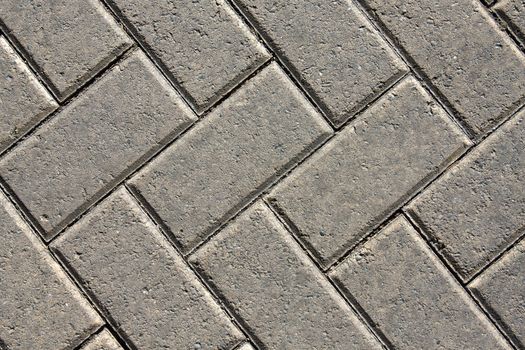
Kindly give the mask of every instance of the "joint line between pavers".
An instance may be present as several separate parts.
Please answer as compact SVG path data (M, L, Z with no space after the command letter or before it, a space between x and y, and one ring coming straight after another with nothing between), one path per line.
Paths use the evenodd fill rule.
M149 219L152 222L174 250L177 255L179 255L184 263L198 280L199 282L212 297L234 325L242 332L245 337L255 343L254 338L245 328L244 322L233 313L226 305L228 305L226 299L218 295L214 290L194 267L190 264L182 253L178 244L170 237L172 236L171 232L161 220L153 209L146 200L131 187L126 184L123 186L136 203L140 209ZM240 341L231 348L234 349L245 340Z
M440 262L453 277L456 282L462 289L474 302L477 308L493 325L509 346L516 350L520 350L515 345L512 339L496 320L494 316L486 310L484 306L472 291L464 284L462 279L452 266L451 267L440 253L430 241L430 239L424 230L418 225L417 221L413 219L411 215L404 213L403 215L425 243L426 245L439 260Z
M383 38L409 68L425 89L447 113L448 116L452 122L456 124L469 139L474 142L481 135L476 135L471 127L461 118L461 114L455 109L449 101L434 85L416 62L397 41L396 37L392 34L388 28L384 25L380 19L373 15L365 3L361 2L364 0L351 0Z
M290 235L298 246L302 249L303 252L319 271L323 277L336 291L343 299L345 302L351 309L358 318L360 322L364 324L377 341L381 344L383 348L390 350L394 350L394 347L382 331L374 327L373 321L359 305L354 299L357 306L338 288L337 284L328 277L323 269L318 262L305 247L300 239L298 238L297 233L281 216L272 205L268 203L266 199L262 199L263 203L271 212L283 227Z
M58 91L54 85L37 65L29 54L19 42L14 35L0 18L0 32L6 39L17 54L24 62L26 66L30 69L31 73L36 77L39 82L58 105L59 102Z
M481 275L492 266L500 260L511 250L523 240L525 240L525 225L516 231L517 232L516 237L510 245L501 251L493 258L489 260L484 266L480 268L468 279L465 282L467 285L471 283L478 277Z
M279 54L273 47L270 40L266 36L241 8L236 4L234 0L224 0L237 15L251 32L265 48L275 59L278 64L301 93L315 108L318 112L333 130L337 130L337 126L333 123L329 117L331 114L328 108L311 90L311 89L306 82L301 83L297 73L293 67L288 61L287 58Z
M522 54L525 54L525 32L522 32L519 27L514 24L503 11L498 11L495 7L499 3L495 2L490 5L487 11L492 17L498 25L499 28L513 40L515 44L520 50Z
M12 197L12 195L3 185L0 177L0 192L4 194L20 216L24 223L28 225L32 235L36 236L37 241L45 248L50 257L64 273L66 277L81 296L93 309L106 324L107 320L97 307L91 300L77 280L71 273L68 268L58 256L50 249L46 246L45 242L38 232L34 230L32 224L20 209L16 199ZM105 325L103 324L90 331L90 333L86 335L84 339L79 339L79 343L83 343L95 333L96 333ZM78 346L74 343L74 347Z

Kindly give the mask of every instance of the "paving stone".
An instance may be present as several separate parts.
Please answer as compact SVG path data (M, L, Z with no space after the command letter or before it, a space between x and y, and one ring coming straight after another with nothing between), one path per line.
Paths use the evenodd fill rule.
M246 343L242 345L236 350L255 350L251 344L250 343Z
M124 188L120 188L65 233L52 243L52 248L71 266L89 292L115 322L122 333L123 337L139 349L195 349L199 346L205 349L230 349L242 339L242 335L233 325L198 280L188 266Z
M495 311L497 317L504 325L509 332L520 344L519 348L525 346L525 275L524 271L525 265L525 240L522 240L500 259L470 283L469 286L479 297L482 301L491 311Z
M382 349L333 287L315 266L267 207L259 201L238 217L216 236L194 254L190 256L190 260L225 300L227 304L246 324L248 329L258 340L264 349L348 349L350 344L353 349Z
M331 277L363 308L372 320L391 342L396 349L512 349L496 329L477 307L474 302L404 218L398 217L369 241L357 249L340 265L331 273Z
M122 350L122 348L108 330L104 328L104 330L96 335L83 346L80 350Z
M504 19L508 22L512 29L523 43L525 44L525 0L504 0L506 1L501 1L496 4L493 9Z
M340 125L406 71L406 67L351 1L343 0L334 1L268 0L235 0L241 9L267 39L276 51L291 67L293 72L298 78L311 92L315 100L328 111L328 115L334 124Z
M383 221L411 195L457 157L469 145L469 141L449 119L445 113L412 77L408 77L368 109L355 121L350 124L276 187L270 194L269 199L282 215L296 227L301 238L324 267L328 267L357 242Z
M169 0L156 1L153 7L150 2L139 0L109 0L113 8L131 24L138 35L161 61L172 77L185 93L198 112L202 112L256 69L269 58L268 53L228 5L222 0L173 1Z
M51 87L56 93L60 99L64 99L91 77L95 75L108 63L132 44L130 40L97 0L56 0L52 1L40 0L22 1L0 0L0 18L9 31L23 47L45 77L49 80Z
M267 39L276 51L291 67L295 75L310 91L319 104L325 107L331 120L337 125L341 124L406 71L406 67L388 46L360 11L348 0L327 1L319 0L312 1L291 0L235 0L241 9Z
M489 137L458 164L416 198L408 207L408 211L416 220L449 262L463 278L467 280L512 243L521 233L525 219L525 180L522 175L525 170L525 111L523 111Z
M73 101L5 158L0 162L0 173L45 231L44 235L47 240L51 238L89 205L98 199L124 176L131 172L146 156L156 150L170 138L187 127L194 117L168 83L141 52L137 51L113 69L78 98Z
M0 348L9 350L22 349L37 349L45 350L70 349L79 344L102 324L102 320L76 288L37 237L19 215L6 197L0 191L0 316Z
M218 227L223 222L229 218L318 144L330 135L331 129L289 80L276 64L272 63L248 82L181 139L176 142L130 181L134 187L148 202L171 230L175 240L183 252L187 253Z
M382 0L360 0L365 2L371 10L389 30L397 41L458 113L460 117L473 133L478 135L488 131L525 99L525 58L507 35L499 30L495 22L477 0L469 0L458 2L454 0L395 0L386 2Z
M32 74L23 61L15 52L5 38L0 36L0 152L1 152L20 137L31 127L46 116L57 107L56 103Z

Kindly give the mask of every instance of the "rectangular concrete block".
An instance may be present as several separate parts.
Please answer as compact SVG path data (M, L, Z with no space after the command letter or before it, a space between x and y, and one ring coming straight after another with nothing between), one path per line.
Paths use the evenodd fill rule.
M9 350L22 349L54 350L61 349L72 349L83 341L102 324L101 318L81 294L30 228L23 220L1 191L0 193L0 348Z
M237 314L257 341L260 349L380 349L382 348L332 286L310 260L291 236L263 202L259 201L245 211L216 236L194 254L190 256L190 261L226 301L227 305Z
M499 16L505 20L511 29L521 42L525 45L525 0L504 0L498 2L493 9Z
M174 239L184 253L189 252L220 225L231 217L313 148L330 135L331 129L276 64L272 63L244 85L181 139L177 141L132 179L131 184L148 202L171 231Z
M80 350L123 350L119 344L107 329L105 329L91 338L88 342L84 344Z
M407 77L368 109L275 187L269 196L269 201L297 230L300 237L323 267L327 268L378 225L439 172L458 157L469 145L469 141L456 125L451 121L444 110L431 98L414 78Z
M31 72L26 65L3 36L0 36L0 153L19 138L29 129L55 109L58 106L54 100Z
M47 79L50 87L61 101L66 98L90 78L95 75L112 60L131 45L131 41L105 10L98 0L56 0L52 1L40 0L22 1L0 0L0 18L9 31L22 46L43 76Z
M441 178L426 189L408 206L407 211L430 237L431 241L460 275L467 280L516 240L522 233L525 216L525 179L522 175L525 171L525 111L522 111L485 140Z
M452 0L395 0L386 2L382 0L359 0L378 18L415 63L457 112L459 117L473 134L479 135L491 129L525 100L525 58L507 35L498 29L497 25L478 0L467 0L459 2Z
M390 341L395 349L417 350L424 349L512 349L471 298L404 218L397 217L374 237L355 250L343 263L330 273L330 277L361 306L371 319Z
M191 111L183 103L179 96L142 53L136 51L115 67L80 96L69 104L34 134L23 142L0 162L0 174L17 195L41 227L46 239L50 239L88 206L97 200L144 161L147 157L189 125L195 118Z
M469 286L479 298L488 310L495 313L495 317L501 324L515 342L517 348L521 348L525 347L525 275L524 271L525 265L525 240L523 239L500 259L470 283Z
M173 1L167 0L156 1L153 7L150 2L139 0L108 0L112 8L129 23L136 34L162 63L171 77L185 94L199 114L214 103L267 60L269 55L261 44L224 0Z
M119 189L51 244L52 248L75 272L88 292L114 323L124 339L138 349L229 349L242 340L242 335L231 322L205 289L182 258L124 188Z
M235 0L241 9L276 51L290 67L293 73L310 92L319 105L323 106L333 123L339 126L406 71L405 65L380 36L370 23L350 0L327 1L321 0L310 1L294 0Z

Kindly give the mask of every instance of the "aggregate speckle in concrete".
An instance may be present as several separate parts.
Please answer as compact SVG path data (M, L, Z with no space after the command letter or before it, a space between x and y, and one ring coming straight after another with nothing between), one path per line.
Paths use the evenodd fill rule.
M414 350L525 350L525 0L159 0L0 0L0 350L349 350L353 349Z

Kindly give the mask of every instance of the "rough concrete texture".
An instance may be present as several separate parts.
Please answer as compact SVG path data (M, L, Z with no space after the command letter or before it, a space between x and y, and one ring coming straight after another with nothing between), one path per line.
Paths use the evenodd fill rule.
M104 329L103 331L95 335L86 343L82 346L80 350L122 350L122 348L108 330Z
M200 346L206 349L229 349L240 340L241 334L231 323L188 266L123 187L115 192L65 234L52 243L52 247L82 281L88 292L101 306L129 343L141 349L160 349L164 348L183 349Z
M495 12L503 19L505 20L510 28L519 39L524 46L525 44L525 0L504 0L498 2L494 7Z
M191 250L223 222L228 219L286 170L320 142L330 136L331 130L328 126L277 65L272 63L246 84L242 90L233 95L216 109L201 123L168 149L157 159L147 166L145 170L132 179L132 184L168 226L178 244L185 253Z
M397 217L369 241L357 249L340 265L330 275L367 313L396 349L512 349L505 342L487 318L446 268L433 253L411 225L402 217Z
M496 23L477 0L467 0L459 2L455 0L395 0L391 1L377 0L358 0L363 2L382 24L415 64L439 91L458 114L458 116L474 135L488 131L525 100L525 57L514 45L509 37L498 28Z
M41 85L4 37L0 37L0 139L0 153L11 144L26 131L56 108L57 104Z
M524 110L486 139L475 149L453 167L441 178L424 191L409 205L408 210L430 237L432 242L462 277L467 280L471 277L523 234L525 223L525 135L525 111Z
M220 293L225 299L227 303L253 333L257 335L257 340L263 348L278 349L346 349L349 343L355 349L380 349L381 347L357 318L355 314L317 268L313 264L270 210L260 200L243 213L205 246L190 257L190 261Z
M187 98L198 112L202 112L256 69L270 57L262 45L242 22L224 0L173 1L169 0L156 1L154 7L150 2L139 0L108 0L115 12L120 13L126 21L131 24L131 28L166 68L175 82L185 93Z
M451 122L447 115L413 78L405 79L343 130L271 192L270 201L285 218L293 223L302 239L323 266L327 267L384 220L437 173L457 158L470 143L457 126Z
M26 224L14 207L4 195L0 193L0 285L0 349L40 349L44 350L66 349L79 344L101 325L102 319L79 292L37 237L36 233Z
M45 238L52 238L57 232L68 224L77 212L99 198L120 179L135 168L135 164L190 124L195 118L179 97L142 53L136 51L117 65L79 98L72 102L4 159L0 160L0 175L17 194L43 229Z
M35 67L48 81L49 86L56 94L58 98L63 99L67 97L90 78L96 74L132 43L124 32L106 12L98 0L55 0L51 1L41 0L20 1L0 0L0 17L8 33L13 35Z
M487 269L487 271L471 282L469 286L478 296L483 301L487 308L496 312L504 327L508 328L510 332L515 338L516 343L522 348L525 344L525 273L522 272L525 265L525 240L521 240L517 245L512 248L509 252Z
M0 350L306 350L349 349L525 350L525 49L523 0L436 0L157 0L0 0Z
M386 87L398 78L407 69L370 23L351 1L346 0L330 1L318 0L312 1L292 0L235 0L238 5L260 31L274 50L278 52L298 79L303 82L317 102L325 107L332 122L338 125L344 122Z

